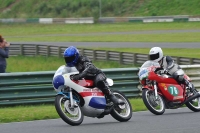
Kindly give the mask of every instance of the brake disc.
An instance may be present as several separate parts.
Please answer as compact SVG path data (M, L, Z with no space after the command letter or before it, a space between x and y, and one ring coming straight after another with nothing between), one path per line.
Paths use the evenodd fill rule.
M155 96L151 95L149 96L149 100L152 106L154 107L158 106L158 104L155 98Z
M66 100L64 104L65 110L70 114L76 116L74 115L78 115L79 110L78 112L78 106L76 104L78 103L73 103L77 106L73 107L70 107L70 103L69 100Z

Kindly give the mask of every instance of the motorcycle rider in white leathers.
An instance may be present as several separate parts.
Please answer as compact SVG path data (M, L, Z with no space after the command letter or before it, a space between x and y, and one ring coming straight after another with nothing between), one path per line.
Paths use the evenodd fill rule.
M193 84L191 84L188 80L184 78L184 72L178 64L176 64L172 58L173 57L167 56L163 56L163 52L161 48L159 47L155 47L151 48L149 52L149 56L150 60L154 61L159 63L161 68L162 68L165 70L162 72L170 74L179 84L184 84L189 88L190 92L194 93L195 92L195 88L194 88Z

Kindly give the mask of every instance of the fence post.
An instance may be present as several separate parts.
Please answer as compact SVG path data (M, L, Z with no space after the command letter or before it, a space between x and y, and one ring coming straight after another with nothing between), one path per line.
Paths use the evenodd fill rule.
M105 60L108 61L109 59L109 51L105 51Z
M61 47L58 47L58 57L61 57Z
M193 62L193 58L190 58L190 64L191 64L195 63Z
M38 53L39 48L38 45L35 45L35 56L37 56L39 52Z
M24 51L23 53L23 48L24 44L20 44L20 55L23 55Z
M84 49L78 49L80 54L83 55L84 53L83 54Z
M133 53L133 65L134 65L137 63L136 58L137 60L136 53Z
M119 52L119 63L122 64L123 64L123 52Z
M50 55L50 46L47 46L47 57L51 56Z
M81 53L83 56L84 52L84 49L81 49Z
M96 50L93 50L93 54L92 52L93 56L93 59L95 62L96 58Z
M148 59L146 60L150 60L150 55L148 53Z
M180 64L180 59L181 58L177 57L176 58L177 62L176 60L177 64Z

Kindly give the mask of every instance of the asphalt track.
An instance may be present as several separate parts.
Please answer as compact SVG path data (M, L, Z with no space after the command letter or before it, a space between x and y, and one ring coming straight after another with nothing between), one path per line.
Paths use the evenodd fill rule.
M70 126L60 119L41 120L28 122L20 122L4 124L0 124L0 133L199 133L199 127L200 113L196 113L191 111L187 108L180 109L166 110L164 114L159 116L153 114L148 111L140 112L133 113L132 118L127 122L119 122L117 121L109 115L101 119L85 117L85 118L82 124L78 126Z

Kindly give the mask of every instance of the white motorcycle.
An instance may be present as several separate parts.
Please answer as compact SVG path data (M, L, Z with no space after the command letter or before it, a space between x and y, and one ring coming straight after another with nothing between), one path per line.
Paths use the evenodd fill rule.
M70 125L74 126L79 125L83 122L84 116L102 118L106 115L110 115L117 120L121 122L124 122L129 120L132 116L132 109L131 105L129 101L125 96L125 95L118 91L113 91L113 94L118 98L123 101L124 101L125 104L119 105L115 105L103 94L101 90L94 86L94 84L92 80L88 80L82 79L83 80L74 81L70 78L74 76L74 75L79 74L79 73L75 67L67 67L63 65L63 66L59 67L57 71L55 73L53 79L53 86L57 93L55 100L55 107L57 112L62 119L64 121ZM113 85L113 80L108 78L107 77L107 81L110 87Z

